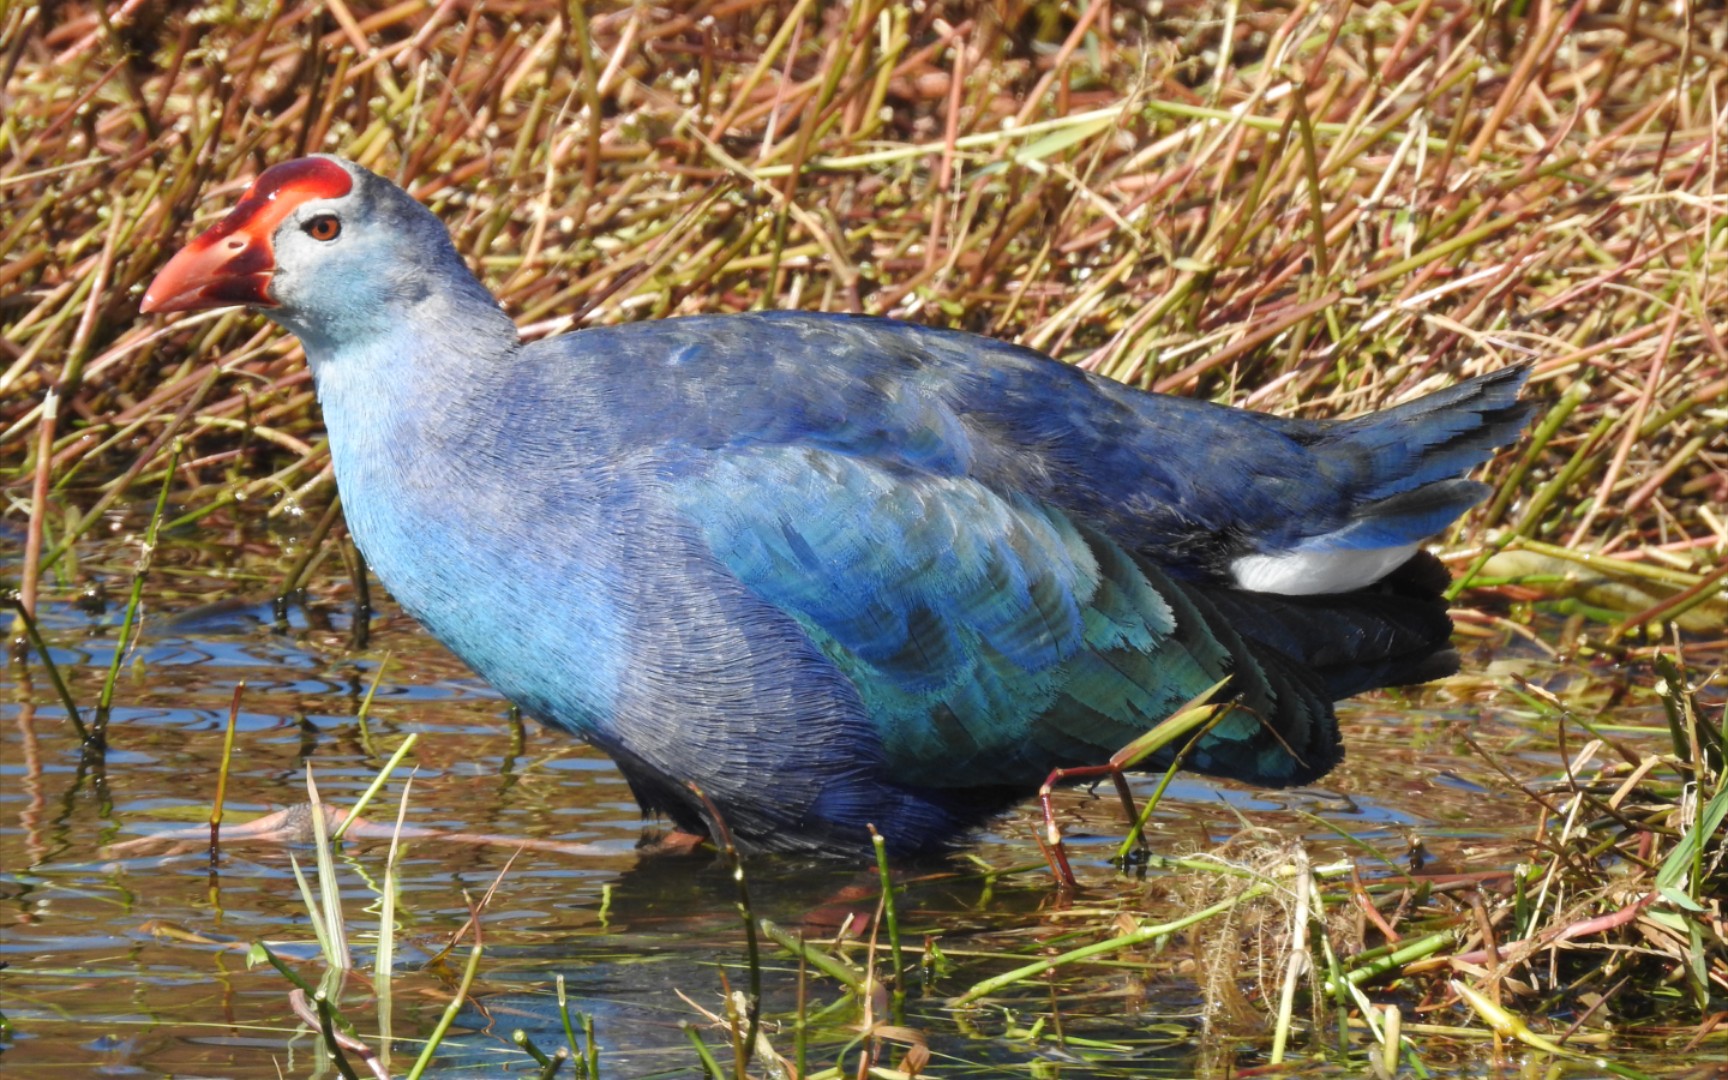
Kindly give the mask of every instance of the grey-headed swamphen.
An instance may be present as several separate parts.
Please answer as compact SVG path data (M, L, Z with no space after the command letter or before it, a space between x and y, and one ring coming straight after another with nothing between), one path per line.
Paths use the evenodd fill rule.
M350 531L377 574L406 610L527 714L588 740L614 759L642 805L692 832L708 828L698 784L745 850L859 851L873 823L900 854L937 852L1035 789L1053 768L1096 764L1224 676L1239 707L1199 742L1186 764L1199 772L1271 786L1313 782L1343 755L1331 702L1370 688L1422 682L1453 671L1442 566L1419 546L1483 496L1484 485L1462 478L1523 426L1522 369L1505 369L1381 412L1335 423L1285 419L1126 388L1012 344L880 318L792 312L686 318L591 329L529 344L461 260L440 220L392 183L340 158L312 156L267 169L223 221L189 243L152 281L142 310L171 312L245 303L299 336L313 370Z

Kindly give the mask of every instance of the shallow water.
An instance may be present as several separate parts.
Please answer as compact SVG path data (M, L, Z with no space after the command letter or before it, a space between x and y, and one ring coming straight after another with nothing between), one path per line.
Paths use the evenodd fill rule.
M487 888L498 887L480 920L486 949L476 987L432 1071L438 1075L532 1075L536 1066L509 1038L520 1027L548 1051L565 1040L550 986L563 973L574 1009L592 1016L605 1077L702 1075L686 1026L697 1031L730 1075L727 1037L699 1011L724 1014L724 984L746 985L744 937L729 870L709 855L638 855L639 814L621 777L604 757L569 738L510 721L504 702L381 598L367 649L350 652L348 591L338 577L316 577L311 600L276 620L269 597L292 536L197 529L166 540L148 584L142 637L122 662L105 758L86 761L41 664L12 667L0 714L0 901L5 918L0 984L12 1033L0 1059L6 1076L152 1075L262 1077L336 1074L290 1006L288 981L267 965L247 969L247 945L262 939L313 982L323 970L288 858L311 864L307 847L226 842L213 864L206 842L114 854L112 846L207 821L230 703L243 680L227 812L229 825L305 800L307 762L326 801L350 806L406 735L417 731L409 825L499 838L491 844L422 839L407 844L398 907L398 975L390 987L391 1073L403 1075L449 1000L469 947L437 957ZM1259 1063L1254 1044L1202 1037L1201 994L1181 956L1095 966L1059 985L1029 984L962 1011L947 1002L979 979L1014 966L1004 952L1039 953L1065 931L1024 807L946 869L920 875L901 902L903 935L913 945L935 935L947 958L899 1018L930 1041L932 1074L1101 1077L1214 1074ZM1515 776L1552 776L1559 759L1550 724L1476 677L1402 697L1380 696L1344 706L1350 759L1321 789L1272 793L1182 778L1160 808L1153 847L1170 855L1213 846L1249 824L1306 840L1313 859L1360 858L1365 876L1379 871L1365 844L1402 867L1417 858L1428 871L1505 869L1519 859L1536 820L1532 803L1466 744L1470 734ZM106 604L51 595L40 619L52 653L87 715L111 660L136 546L121 535L82 551L84 580L106 583ZM747 864L754 912L815 940L871 915L876 893L872 868L760 858ZM1121 907L1168 917L1182 906L1160 873L1141 883L1108 864L1123 824L1106 788L1063 795L1062 815L1085 886L1072 908ZM340 850L341 895L360 966L342 990L345 1011L375 1047L381 1019L368 981L387 844L363 838ZM1555 665L1533 646L1500 641L1476 648L1468 663L1610 697L1617 675ZM835 1005L810 1032L810 1062L830 1065L866 1016L830 980L810 978L809 1011ZM792 1054L797 964L765 944L764 995L773 1046ZM1489 1050L1460 1042L1455 1059L1427 1059L1428 1068L1473 1075L1488 1067ZM1650 699L1636 696L1614 718L1633 725L1656 719ZM402 788L399 778L366 815L388 824ZM580 852L517 849L521 839L584 846ZM354 719L373 679L379 684L364 729ZM1063 1021L1060 1040L1043 1020L1056 1004Z

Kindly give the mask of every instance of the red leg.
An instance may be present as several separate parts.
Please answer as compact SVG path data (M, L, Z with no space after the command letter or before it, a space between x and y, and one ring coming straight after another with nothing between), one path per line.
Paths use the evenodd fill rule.
M1067 857L1060 830L1056 823L1052 800L1052 792L1055 785L1063 781L1108 776L1113 780L1130 822L1135 820L1137 812L1124 772L1124 752L1117 752L1106 764L1053 770L1040 788L1039 796L1044 818L1045 836L1040 839L1040 844L1059 884L1066 889L1073 889L1077 884Z

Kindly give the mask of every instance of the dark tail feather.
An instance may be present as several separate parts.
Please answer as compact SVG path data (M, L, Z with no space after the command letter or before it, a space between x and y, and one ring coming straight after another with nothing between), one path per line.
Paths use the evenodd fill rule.
M1209 637L1228 654L1230 682L1222 693L1243 706L1204 737L1184 765L1205 774L1266 786L1284 787L1312 783L1335 767L1343 755L1343 741L1321 676L1274 647L1267 647L1252 636L1254 612L1231 606L1232 598L1260 595L1172 581L1160 575L1151 577L1155 587L1171 606L1178 632Z
M1315 672L1333 701L1370 689L1426 682L1456 672L1459 658L1449 647L1452 626L1443 594L1451 576L1434 555L1422 551L1374 585L1348 593L1307 596L1287 596L1220 589L1208 595L1213 605L1252 643L1276 652Z
M1338 423L1328 430L1326 440L1343 453L1359 457L1368 479L1362 490L1363 502L1381 501L1438 481L1454 480L1488 459L1496 448L1515 440L1528 419L1529 407L1518 398L1530 371L1526 365L1517 365L1484 375L1392 408Z

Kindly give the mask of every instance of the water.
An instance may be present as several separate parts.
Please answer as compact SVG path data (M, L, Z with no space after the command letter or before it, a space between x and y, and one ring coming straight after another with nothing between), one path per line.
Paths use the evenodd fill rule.
M229 826L305 801L308 762L324 799L350 806L409 732L418 734L408 824L471 838L408 841L398 902L398 975L388 988L392 1075L403 1075L452 995L473 938L443 952L487 890L480 975L432 1074L458 1076L533 1075L535 1065L510 1037L520 1027L548 1051L564 1041L552 980L563 973L574 1010L592 1016L606 1077L703 1075L686 1028L691 1024L730 1075L728 1036L704 1014L725 1015L725 988L747 985L744 936L729 869L707 854L639 856L640 816L621 777L604 757L569 738L510 722L505 703L383 599L366 650L351 653L348 593L338 578L316 577L311 600L275 620L269 594L293 539L250 527L219 538L209 527L167 540L149 582L141 638L122 663L105 758L86 760L41 665L12 666L0 711L0 878L4 1008L13 1030L0 1062L6 1076L335 1076L274 968L247 965L248 946L262 940L312 982L323 969L288 857L312 863L305 845L226 842L213 864L206 841L140 843L177 829L205 833L231 700L243 681L226 815ZM1169 918L1183 909L1183 888L1161 873L1140 881L1109 868L1122 814L1105 788L1063 796L1063 816L1086 887L1065 914L1031 837L1035 817L1024 807L972 847L977 859L923 872L901 900L905 941L937 940L946 958L895 1021L928 1041L933 1075L1176 1076L1256 1064L1259 1041L1202 1037L1202 993L1179 947L1012 989L965 1010L950 1001L976 981L1069 942L1061 936L1101 908ZM1305 838L1313 859L1360 858L1369 877L1389 863L1436 872L1504 869L1526 855L1533 805L1465 743L1470 734L1516 776L1552 774L1558 760L1550 726L1481 679L1345 707L1349 760L1321 789L1268 793L1183 778L1160 809L1153 846L1172 855L1213 846L1250 824ZM135 548L123 535L83 550L82 574L107 589L106 604L53 594L40 618L53 655L87 714L112 656ZM747 866L754 912L814 941L869 921L877 892L871 867L760 858ZM343 844L338 860L341 894L360 969L339 990L345 1011L374 1048L382 1020L370 973L387 842L365 838ZM866 1022L894 1019L887 998L859 1002L815 975L807 985L812 1066L831 1064ZM792 1055L798 965L765 942L763 982L771 1045ZM1495 664L1553 684L1594 685L1598 674L1552 664L1535 648L1493 642ZM1427 1064L1475 1073L1489 1053L1462 1043L1454 1058ZM396 781L367 816L388 825L402 789ZM354 720L374 679L378 684L365 728ZM899 1062L904 1046L888 1042L881 1063ZM868 940L844 951L862 969ZM1063 1020L1060 1040L1050 1030L1053 1001Z

